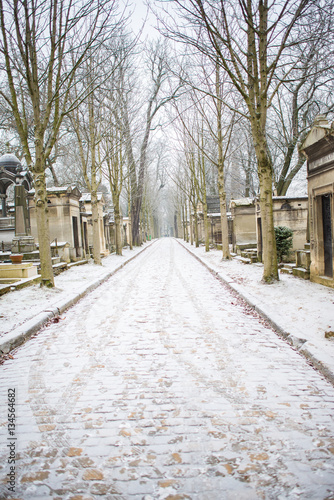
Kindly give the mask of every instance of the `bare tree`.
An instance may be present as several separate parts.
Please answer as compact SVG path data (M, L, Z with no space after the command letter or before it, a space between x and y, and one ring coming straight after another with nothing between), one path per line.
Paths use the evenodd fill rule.
M63 119L74 106L78 106L91 89L85 87L74 103L69 104L69 95L77 72L88 56L92 56L106 37L110 37L120 19L116 12L116 0L88 0L82 3L59 0L0 0L0 27L1 31L0 48L1 59L0 64L1 80L8 79L8 92L1 89L0 93L12 112L23 149L26 162L34 177L36 209L42 280L41 284L50 287L54 286L49 233L45 173L48 159L56 142L59 130ZM31 112L33 116L33 139L29 137L29 127L28 118Z
M134 133L131 127L131 123L129 105L129 101L124 102L125 114L125 127L127 138L127 153L131 186L131 207L132 233L133 243L139 245L139 227L147 164L147 154L150 136L152 129L154 120L159 112L165 105L176 97L179 87L177 84L174 89L170 89L170 74L167 53L168 53L167 46L159 41L149 47L148 51L149 91L147 102L138 162L136 162L134 151Z
M230 259L228 235L227 202L225 182L225 165L228 158L235 121L235 115L224 102L229 98L233 102L233 95L226 91L228 84L226 78L222 78L219 64L212 64L211 60L205 56L198 58L198 64L194 66L194 56L191 57L190 67L186 74L184 67L182 71L187 93L183 99L185 108L192 111L191 123L196 123L198 115L202 121L202 132L197 138L188 125L184 117L186 113L177 102L174 103L178 113L178 118L186 129L199 150L206 164L211 163L217 170L217 184L220 203L223 259ZM203 205L206 233L206 249L209 250L208 223L206 213L206 192L199 196ZM206 177L208 169L206 165ZM203 140L205 134L206 140Z
M104 100L104 104L105 124L107 128L104 132L101 146L103 153L104 159L102 171L109 183L113 204L114 211L115 231L116 255L122 255L121 218L120 199L124 183L126 179L125 164L126 155L125 154L125 141L123 123L118 111L122 109L117 98L113 97L115 92L117 95L117 89L111 89L108 93ZM119 82L118 89L121 88L121 82Z
M319 23L319 29L316 36L306 47L297 45L294 49L299 61L296 68L291 72L288 80L281 87L273 104L272 110L268 117L268 133L270 149L277 152L275 156L272 152L274 164L274 183L278 195L285 196L292 181L298 173L305 162L305 157L298 149L298 144L303 142L316 116L321 113L327 115L334 112L333 82L334 78L333 67L331 63L333 55L333 37L329 36L332 16L328 16ZM328 8L334 9L329 4Z
M278 273L272 202L273 167L267 140L267 115L279 88L299 62L293 56L290 45L297 43L293 29L299 28L298 43L307 43L309 35L302 30L301 22L315 7L315 3L307 0L287 0L283 2L268 2L268 0L239 0L235 1L197 0L176 0L172 3L177 6L181 15L186 19L186 26L175 26L175 17L172 24L164 23L169 35L190 45L216 61L218 55L218 63L229 76L230 80L242 98L247 108L247 117L250 122L254 147L256 152L260 190L260 201L263 235L263 255L264 267L263 280L269 283L278 279Z
M77 142L82 172L86 186L91 196L92 219L93 229L93 258L95 264L100 265L101 261L100 228L98 214L98 189L102 179L100 150L101 136L101 117L99 108L96 104L96 90L92 90L87 97L86 102L79 107L74 108L70 114L70 118ZM85 64L86 68L85 77L82 84L91 87L91 81L94 76L90 69L93 63L91 57ZM72 90L72 100L76 101L81 89L81 84L80 87L75 86Z

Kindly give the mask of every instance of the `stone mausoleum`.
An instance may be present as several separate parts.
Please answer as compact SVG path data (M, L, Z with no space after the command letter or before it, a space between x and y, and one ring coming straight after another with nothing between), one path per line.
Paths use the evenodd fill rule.
M311 258L310 275L311 280L334 288L334 278L333 274L334 262L334 153L334 122L331 126L325 117L319 115L301 147L301 148L307 159L308 185L309 209L309 225Z
M51 187L47 189L48 208L49 224L51 247L56 248L59 255L63 261L67 262L81 260L84 256L84 239L81 228L79 201L81 197L81 193L78 188L71 186L67 187ZM36 211L34 197L35 190L29 190L28 197L31 226L31 233L38 242Z
M110 253L107 247L107 244L105 230L105 223L108 223L105 220L104 208L105 202L104 197L102 193L97 193L98 201L98 222L100 241L100 249L101 255L105 256ZM88 240L90 248L92 249L93 243L93 233L92 216L91 197L91 193L82 193L80 200L82 207L82 213L84 213L87 218L88 224L87 228Z
M256 236L255 202L253 198L243 198L239 199L232 199L230 202L231 215L233 223L232 238L233 252L240 254L244 249L255 248L257 243Z
M15 236L15 220L14 199L15 187L19 186L19 190L23 193L31 188L32 184L32 177L28 170L23 168L19 159L14 154L8 153L0 157L0 199L1 203L0 212L0 242L2 250L11 250L13 240ZM30 235L30 225L28 212L24 202L21 206L24 211L22 215L22 221L24 218L24 225Z

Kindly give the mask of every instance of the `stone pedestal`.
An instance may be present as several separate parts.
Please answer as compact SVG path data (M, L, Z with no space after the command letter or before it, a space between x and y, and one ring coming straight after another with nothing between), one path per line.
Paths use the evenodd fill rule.
M34 238L31 236L15 236L12 241L12 252L15 253L28 253L33 252L36 248Z
M8 278L19 279L30 278L38 275L37 270L37 266L32 263L14 264L6 263L2 263L4 264L0 264L0 279Z

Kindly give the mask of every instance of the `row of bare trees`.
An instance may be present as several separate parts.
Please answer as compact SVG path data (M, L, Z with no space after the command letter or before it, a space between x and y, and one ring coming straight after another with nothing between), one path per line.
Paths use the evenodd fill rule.
M263 232L264 281L270 282L278 278L272 208L272 191L283 196L305 161L297 149L316 115L333 111L333 68L329 63L333 45L333 4L319 0L284 0L271 3L266 0L177 0L155 4L160 34L170 39L174 47L173 57L161 40L138 51L138 41L126 34L128 17L115 0L68 1L64 0L0 0L0 82L1 129L15 130L27 164L34 178L43 285L54 286L47 219L46 172L51 172L53 179L80 177L83 185L91 194L94 236L94 262L100 263L97 194L103 179L108 183L114 208L116 231L116 251L121 254L121 200L126 198L127 211L132 223L131 245L139 243L139 223L155 219L153 215L166 210L166 198L162 194L167 172L177 186L177 198L186 219L191 211L196 216L198 202L202 205L206 230L205 243L209 248L206 199L209 189L216 189L220 200L223 258L229 258L227 219L227 192L243 178L245 196L259 194ZM150 152L150 140L154 134L168 136L158 148L155 157ZM166 143L172 150L166 162ZM59 163L68 168L57 171Z
M262 223L264 272L263 280L269 283L278 279L272 198L273 188L276 187L278 194L285 194L292 180L305 162L298 150L298 142L302 140L316 114L320 112L328 114L333 111L331 54L333 50L333 2L301 0L288 0L273 2L266 0L205 0L176 0L165 4L164 15L159 14L161 32L177 43L181 42L193 58L202 57L202 77L200 82L188 82L192 88L211 96L215 102L215 130L216 160L218 169L220 198L222 206L221 213L225 213L224 200L224 161L230 148L242 138L236 117L242 118L242 126L251 140L250 147L255 155ZM208 87L204 68L215 68L216 86ZM223 131L226 127L225 117L230 125L238 131L235 139L230 142L228 132L223 142ZM201 97L196 97L196 114L201 106ZM223 93L219 92L222 80L227 83ZM187 133L195 142L194 133L187 128ZM223 106L228 107L229 113L222 116ZM241 155L246 148L241 147L234 155ZM243 163L250 173L251 161ZM192 168L188 162L188 172L192 172ZM228 248L223 255L228 258Z
M54 287L48 221L46 171L50 171L56 185L59 181L56 166L59 160L71 171L77 166L84 187L91 195L93 230L93 257L96 264L101 264L98 216L98 191L104 176L109 185L113 203L116 229L116 253L122 253L120 221L121 217L120 199L123 192L127 192L129 213L132 224L132 242L139 243L139 230L148 164L147 157L150 136L159 111L175 94L168 84L167 56L164 43L157 42L142 52L141 63L149 69L141 88L138 79L138 72L134 66L134 56L141 57L135 45L139 42L126 33L128 18L115 0L88 0L82 1L50 0L46 2L37 0L0 0L0 7L0 100L2 116L12 117L11 126L17 137L27 166L33 174L42 280L42 286Z
M60 133L64 120L77 110L83 102L90 102L97 85L95 77L98 66L95 61L99 59L100 49L107 41L118 33L124 20L115 1L105 0L89 0L85 2L53 0L47 2L27 0L0 0L0 10L1 96L4 104L15 119L15 124L27 166L33 174L42 280L42 285L50 287L54 286L48 221L45 170Z

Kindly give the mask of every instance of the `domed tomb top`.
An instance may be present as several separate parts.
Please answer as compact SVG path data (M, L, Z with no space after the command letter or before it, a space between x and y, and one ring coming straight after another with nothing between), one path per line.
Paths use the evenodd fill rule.
M19 159L13 154L8 153L3 155L0 158L0 168L2 167L12 172L18 172L22 171L22 165Z

